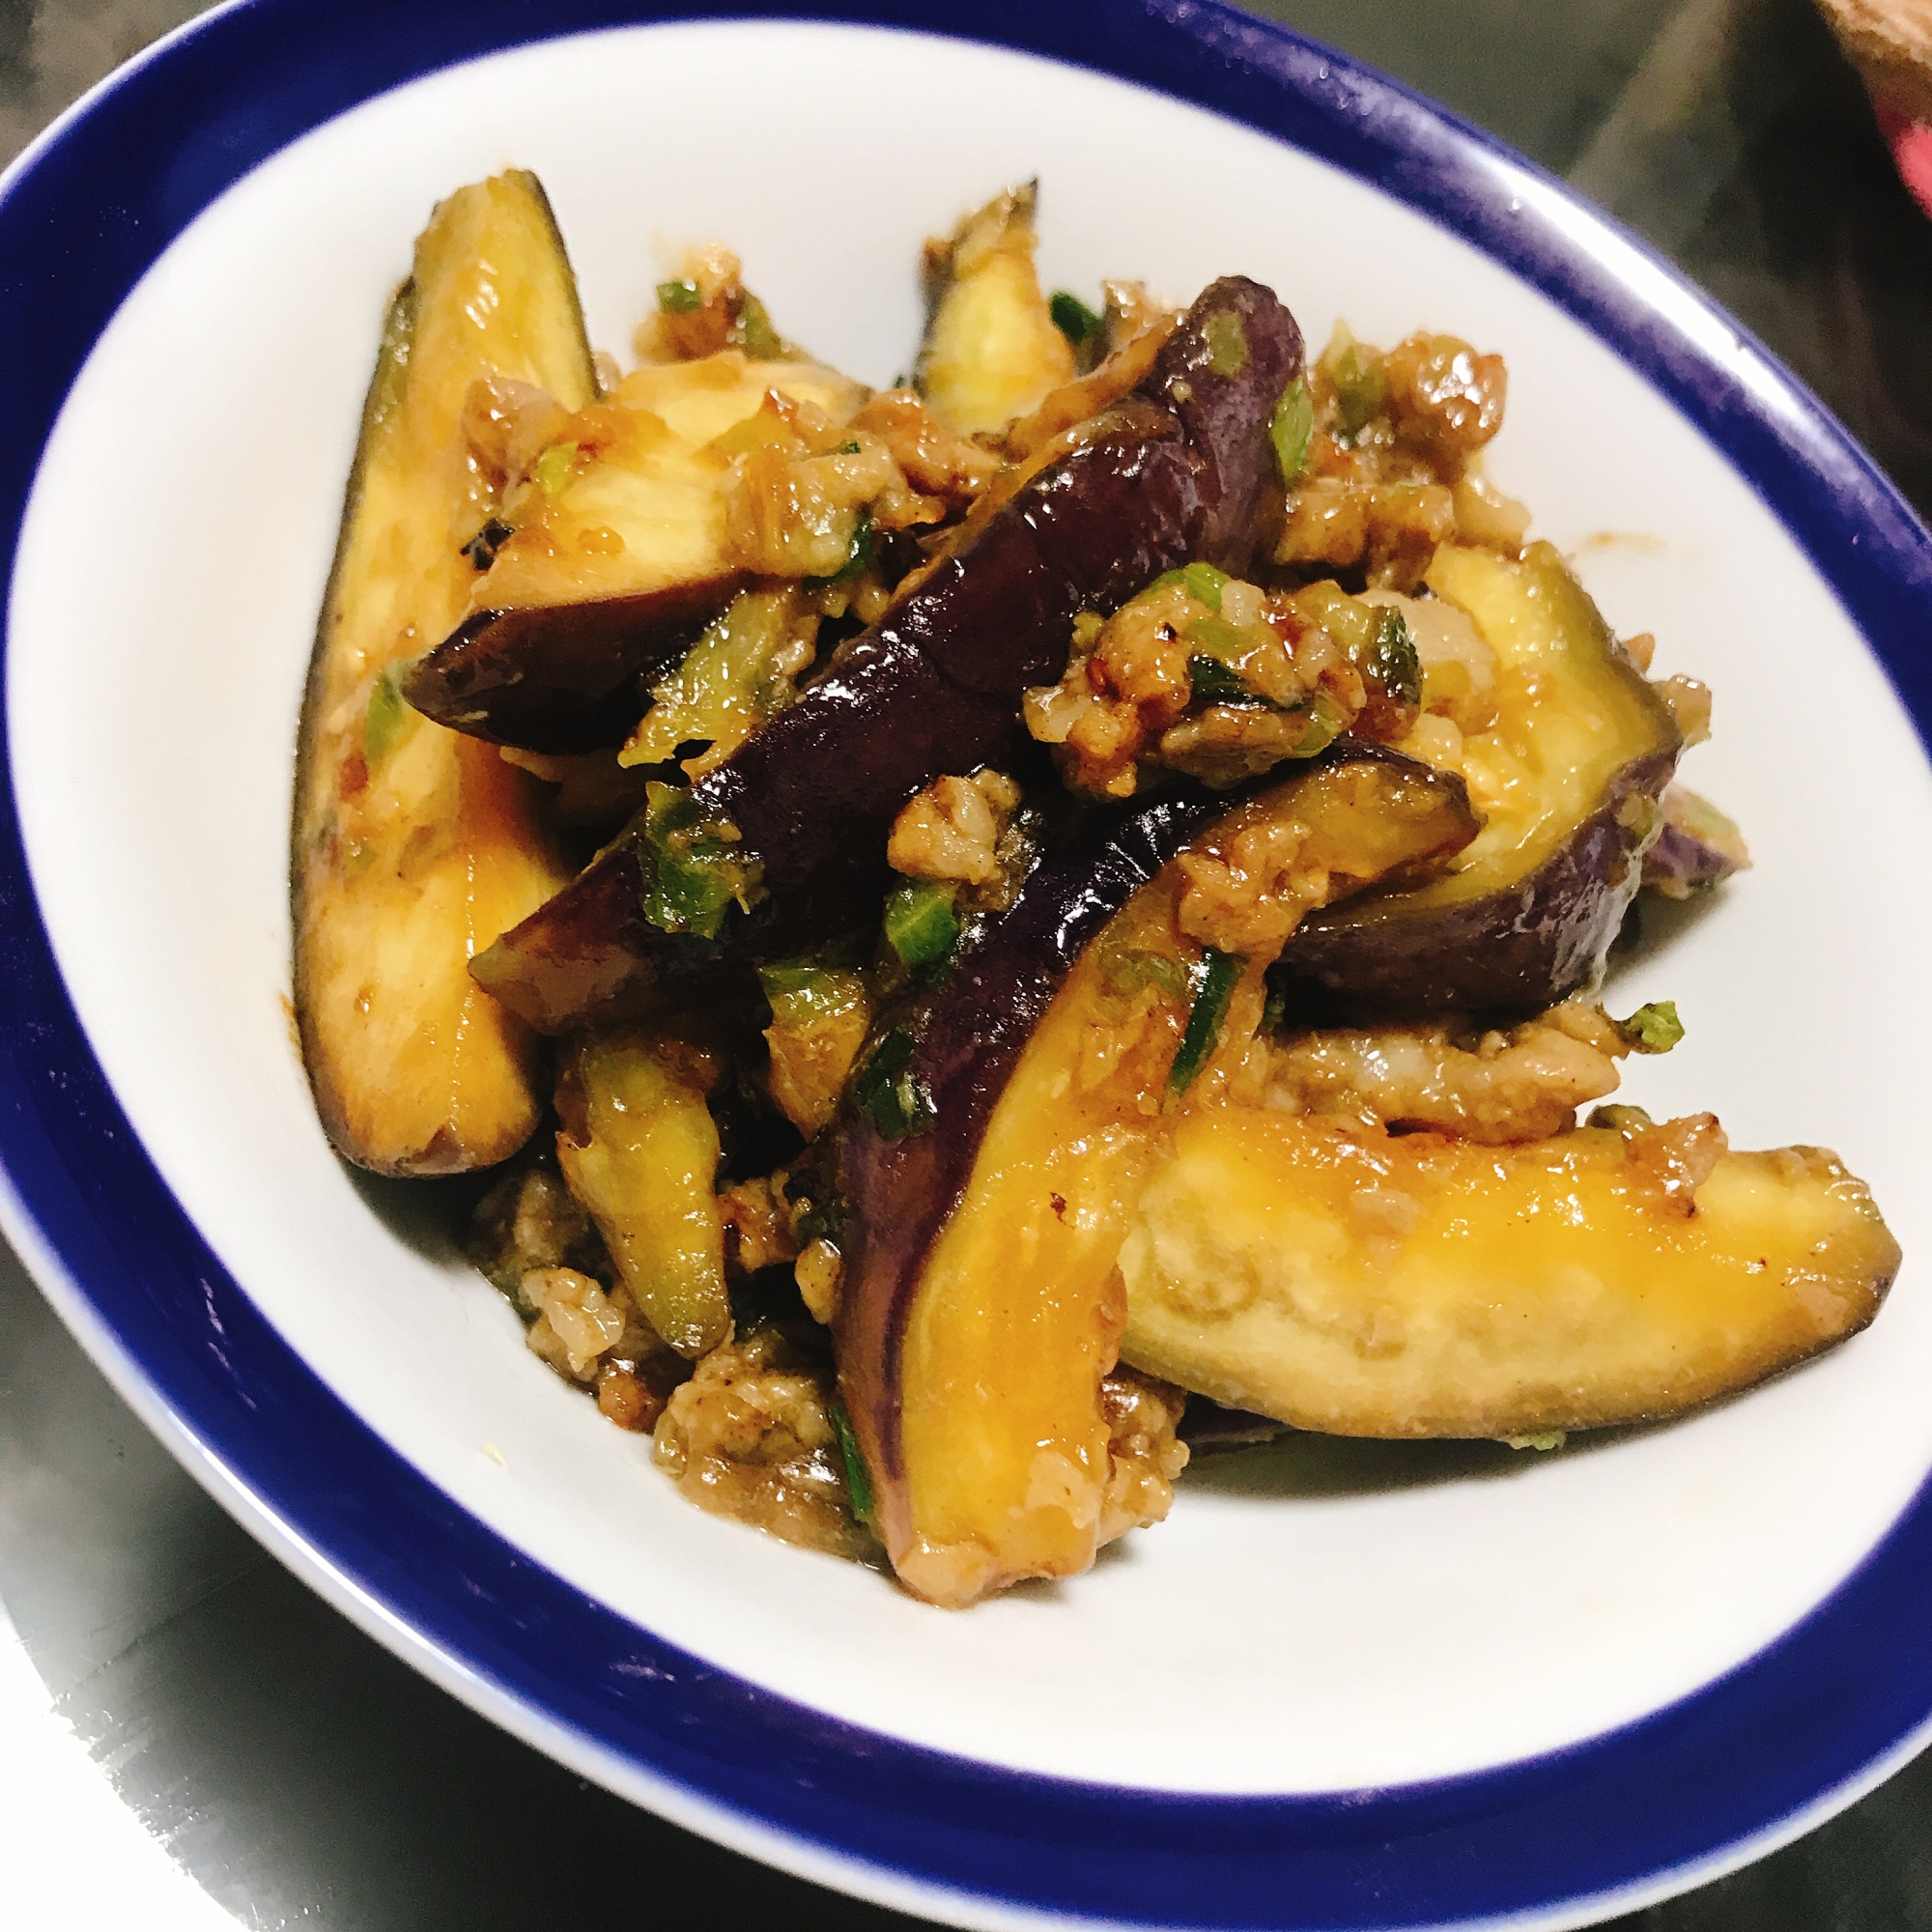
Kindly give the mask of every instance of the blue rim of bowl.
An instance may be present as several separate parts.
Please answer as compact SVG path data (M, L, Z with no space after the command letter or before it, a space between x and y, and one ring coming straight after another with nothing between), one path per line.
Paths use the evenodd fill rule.
M228 1471L256 1521L367 1626L523 1733L705 1830L848 1889L976 1923L1048 1918L1191 1927L1348 1928L1577 1922L1711 1876L1847 1801L1919 1742L1932 1703L1924 1607L1932 1581L1932 1492L1922 1490L1848 1581L1778 1640L1736 1670L1637 1723L1546 1757L1436 1782L1326 1796L1236 1797L1149 1793L1003 1772L838 1723L672 1649L545 1570L459 1508L352 1414L273 1331L191 1225L128 1126L64 990L25 866L10 765L0 799L0 1138L16 1234L76 1325L136 1379L146 1408L218 1492ZM1520 157L1379 74L1214 0L877 0L819 6L629 5L599 0L244 0L186 28L105 85L39 141L0 190L0 334L14 346L15 430L0 458L0 571L10 585L21 517L45 440L77 372L127 293L200 210L279 148L361 100L456 62L567 34L655 22L780 18L933 32L1056 59L1192 101L1323 158L1465 238L1543 292L1653 383L1758 491L1858 623L1920 730L1932 725L1932 658L1912 648L1932 604L1932 540L1895 491L1803 386L1668 268Z

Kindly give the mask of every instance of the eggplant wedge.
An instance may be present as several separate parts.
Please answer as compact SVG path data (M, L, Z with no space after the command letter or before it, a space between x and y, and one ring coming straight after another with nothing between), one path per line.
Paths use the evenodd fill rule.
M927 326L914 373L917 385L940 422L961 435L999 434L1078 375L1073 348L1057 325L1036 270L1037 185L1032 183L1006 192L961 222L949 241L927 242L923 264L928 304Z
M938 990L879 1033L853 1084L837 1153L843 1271L835 1328L841 1391L872 1485L875 1525L902 1581L920 1597L956 1607L1023 1577L1076 1575L1094 1559L1111 1473L1101 1379L1112 1369L1126 1311L1114 1265L1141 1187L1170 1130L1163 1095L1215 1091L1262 1017L1264 961L1258 957L1230 983L1218 961L1176 928L1188 858L1216 854L1249 832L1273 833L1283 867L1321 880L1315 902L1393 874L1410 877L1444 863L1477 829L1460 782L1395 754L1346 741L1288 778L1258 782L1237 802L1190 788L1137 810L1099 847L1045 863Z
M1303 923L1275 970L1275 981L1293 1009L1319 1017L1403 1018L1448 1010L1536 1012L1595 982L1641 879L1644 856L1663 823L1659 802L1682 749L1674 715L1619 646L1595 607L1552 547L1537 543L1516 563L1485 551L1443 547L1427 573L1430 590L1466 611L1496 656L1496 720L1464 739L1460 767L1486 820L1484 832L1442 877L1413 891L1381 891Z
M1144 387L1048 449L997 503L983 499L952 550L913 581L822 677L668 809L644 812L573 885L473 962L480 983L544 1032L650 1012L690 994L721 962L792 957L872 918L885 884L885 836L902 804L935 778L1005 761L1021 739L1021 694L1062 674L1072 620L1084 610L1111 611L1163 571L1196 558L1245 568L1279 483L1267 426L1278 398L1301 369L1301 337L1293 318L1267 289L1232 277L1209 287L1167 342Z
M1587 1127L1546 1140L1494 1148L1427 1133L1399 1135L1232 1106L1187 1117L1142 1192L1119 1257L1128 1303L1122 1359L1225 1403L1316 1432L1380 1437L1509 1437L1660 1418L1743 1388L1829 1347L1870 1322L1899 1264L1899 1251L1864 1187L1830 1152L1804 1147L1755 1154L1716 1151L1686 1173L1683 1151L1711 1122Z
M567 604L476 612L404 673L401 694L415 709L447 727L491 742L551 755L588 752L621 745L648 704L646 687L677 664L744 581L732 574L698 579L649 591Z
M619 746L646 708L645 687L677 665L687 647L749 580L732 562L727 511L732 460L716 440L756 413L774 389L843 422L860 406L865 391L848 379L810 361L753 359L732 348L696 361L640 367L609 397L554 415L534 433L548 441L497 515L470 532L476 574L460 624L413 668L404 688L410 702L438 722L471 735L547 754Z
M382 339L307 685L299 729L292 861L296 1006L305 1062L326 1131L347 1158L383 1174L440 1174L491 1164L514 1152L537 1123L533 1037L469 978L469 958L550 896L567 874L537 830L524 774L505 765L495 750L418 717L399 696L397 668L462 616L474 573L463 548L493 511L492 494L469 457L459 426L465 396L477 376L498 373L584 404L595 389L571 267L536 178L512 172L461 190L440 205L416 246L412 275L394 299Z

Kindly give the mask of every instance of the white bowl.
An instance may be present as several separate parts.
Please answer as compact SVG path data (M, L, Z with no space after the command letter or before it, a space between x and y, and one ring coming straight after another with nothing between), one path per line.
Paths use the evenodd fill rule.
M10 820L0 858L0 1132L6 1230L122 1391L248 1526L353 1617L479 1709L616 1790L775 1863L960 1924L1573 1925L1699 1881L1817 1820L1915 1748L1932 1700L1932 1636L1906 1608L1932 1581L1932 1310L1910 1264L1872 1331L1804 1371L1681 1423L1536 1456L1298 1441L1188 1477L1171 1519L1073 1581L944 1616L881 1578L690 1510L627 1437L529 1358L511 1312L452 1252L442 1193L372 1184L335 1160L317 1124L288 1023L287 826L297 707L381 311L435 199L512 162L544 178L580 273L593 341L619 351L681 243L725 238L785 329L867 381L888 382L916 343L918 242L1003 183L1037 174L1050 285L1134 274L1178 298L1233 270L1273 284L1318 343L1339 314L1371 341L1448 327L1507 354L1511 411L1491 468L1577 562L1614 625L1717 689L1717 737L1687 768L1747 829L1757 867L1622 978L1614 1000L1676 999L1690 1038L1631 1075L1626 1097L1669 1112L1716 1107L1739 1146L1825 1142L1869 1179L1909 1257L1932 1240L1923 1192L1932 774L1882 657L1926 713L1921 644L1932 542L1814 402L1734 327L1557 185L1388 83L1234 12L1204 6L879 7L893 19L1010 44L799 19L601 26L590 0L552 8L554 38L528 44L514 0L345 14L311 0L254 0L189 29L89 99L7 178L0 242L33 420L4 473L20 523L5 638Z

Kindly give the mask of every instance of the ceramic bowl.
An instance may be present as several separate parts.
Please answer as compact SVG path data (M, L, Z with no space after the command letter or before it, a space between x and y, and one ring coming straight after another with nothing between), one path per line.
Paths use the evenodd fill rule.
M751 18L580 1L419 0L410 8L246 0L163 43L48 132L0 192L0 256L15 388L4 462L6 785L0 824L0 1133L6 1231L116 1385L227 1506L334 1604L473 1706L615 1791L792 1871L955 1923L1308 1928L1577 1924L1714 1876L1849 1801L1917 1746L1932 1704L1931 1311L1917 1263L1932 1244L1925 1187L1932 792L1922 743L1932 544L1870 464L1785 371L1667 269L1538 171L1387 80L1215 4L866 5ZM331 1156L290 1038L286 835L298 703L383 304L435 199L509 163L542 175L580 273L593 341L622 354L669 255L723 237L787 332L874 384L906 365L919 333L918 244L1008 181L1037 176L1049 285L1132 274L1178 298L1236 270L1274 285L1319 345L1336 317L1383 343L1426 324L1507 354L1511 402L1491 470L1576 561L1615 628L1657 634L1657 666L1715 687L1717 731L1686 772L1747 828L1757 866L1623 968L1612 1001L1677 1000L1687 1043L1631 1072L1624 1096L1662 1113L1716 1108L1739 1146L1826 1143L1869 1180L1911 1260L1873 1329L1803 1372L1671 1426L1579 1441L1558 1454L1296 1440L1191 1472L1168 1523L1113 1549L1088 1577L945 1615L882 1577L690 1510L626 1436L530 1358L510 1309L454 1256L446 1191L372 1183Z

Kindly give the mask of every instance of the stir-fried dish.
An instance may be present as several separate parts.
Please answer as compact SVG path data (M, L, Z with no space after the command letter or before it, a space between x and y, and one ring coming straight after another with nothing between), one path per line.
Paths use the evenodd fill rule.
M1607 955L1643 892L1684 898L1748 866L1738 828L1674 776L1711 719L1704 686L1651 674L1653 639L1613 636L1565 562L1481 467L1505 412L1502 357L1428 330L1381 350L1338 326L1316 359L1273 290L1229 275L1176 309L1136 282L1106 283L1097 306L1038 282L1033 189L1006 192L924 251L929 321L903 381L876 392L789 342L722 245L696 251L658 290L628 372L590 349L563 244L535 178L510 172L438 207L384 330L302 716L294 838L297 1013L321 1120L344 1157L393 1177L492 1172L464 1237L544 1362L630 1432L692 1501L818 1548L884 1560L916 1596L960 1606L1024 1578L1076 1575L1110 1538L1164 1518L1193 1443L1290 1430L1551 1444L1566 1432L1669 1415L1788 1368L1871 1321L1899 1259L1865 1187L1821 1149L1736 1153L1711 1113L1662 1122L1612 1101L1624 1057L1671 1050L1684 1032L1668 1002L1616 1019L1597 998Z

